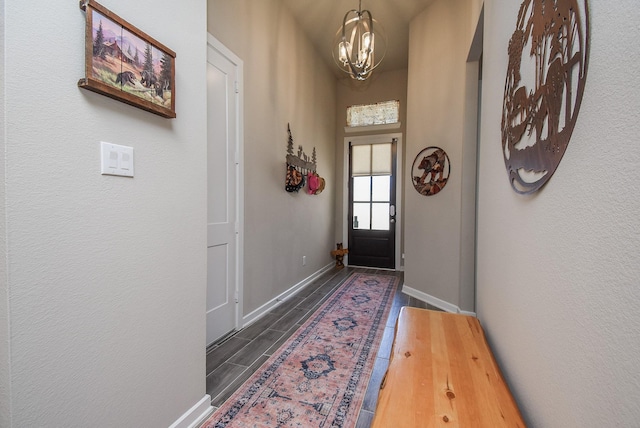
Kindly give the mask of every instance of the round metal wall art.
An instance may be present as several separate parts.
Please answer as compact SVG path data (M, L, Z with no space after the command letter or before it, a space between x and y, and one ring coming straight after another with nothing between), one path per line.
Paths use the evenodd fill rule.
M515 29L508 43L508 60L501 125L503 157L511 185L516 192L526 194L535 192L547 183L556 170L566 150L575 126L584 90L587 73L589 45L589 21L587 0L524 0L520 6Z
M431 146L422 150L416 157L413 163L411 174L414 187L419 194L429 196L439 193L446 185L450 172L450 162L447 154L443 149L435 146Z

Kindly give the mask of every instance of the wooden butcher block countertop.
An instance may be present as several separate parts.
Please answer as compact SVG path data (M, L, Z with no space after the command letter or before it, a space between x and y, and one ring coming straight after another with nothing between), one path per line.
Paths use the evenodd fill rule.
M488 346L481 325L475 317L403 306L398 317L393 347L388 370L380 390L372 428L453 427L478 428L525 427L523 420Z

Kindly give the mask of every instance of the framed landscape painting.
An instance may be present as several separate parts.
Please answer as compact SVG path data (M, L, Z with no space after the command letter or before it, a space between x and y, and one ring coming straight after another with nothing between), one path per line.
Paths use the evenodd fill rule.
M107 9L103 6L91 0L82 0L80 6L86 13L85 60L85 77L78 82L78 86L167 118L175 118L175 53L168 48Z

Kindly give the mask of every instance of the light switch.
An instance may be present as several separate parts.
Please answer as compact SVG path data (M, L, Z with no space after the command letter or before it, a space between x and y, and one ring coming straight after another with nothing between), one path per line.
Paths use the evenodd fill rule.
M120 167L122 170L129 171L131 168L130 156L128 152L126 152L126 151L122 153L122 158L121 160Z
M134 163L133 148L131 147L118 145L105 142L101 142L101 173L104 175L112 175L132 177L134 176Z
M111 169L117 169L118 165L118 152L114 150L110 149L109 154L109 163L108 168Z

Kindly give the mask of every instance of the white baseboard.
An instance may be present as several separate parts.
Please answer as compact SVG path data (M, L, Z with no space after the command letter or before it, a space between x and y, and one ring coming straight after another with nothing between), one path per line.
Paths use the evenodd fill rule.
M203 398L184 414L168 428L195 428L203 422L212 414L214 409L211 403L211 398L207 393Z
M258 320L261 317L275 307L282 304L299 292L320 276L334 267L335 263L332 262L298 283L294 285L287 290L264 304L250 313L243 317L243 328Z
M462 310L457 306L433 296L416 289L409 287L405 284L402 288L402 292L410 296L420 300L447 312L453 313L457 313L471 316L476 317L476 313Z

